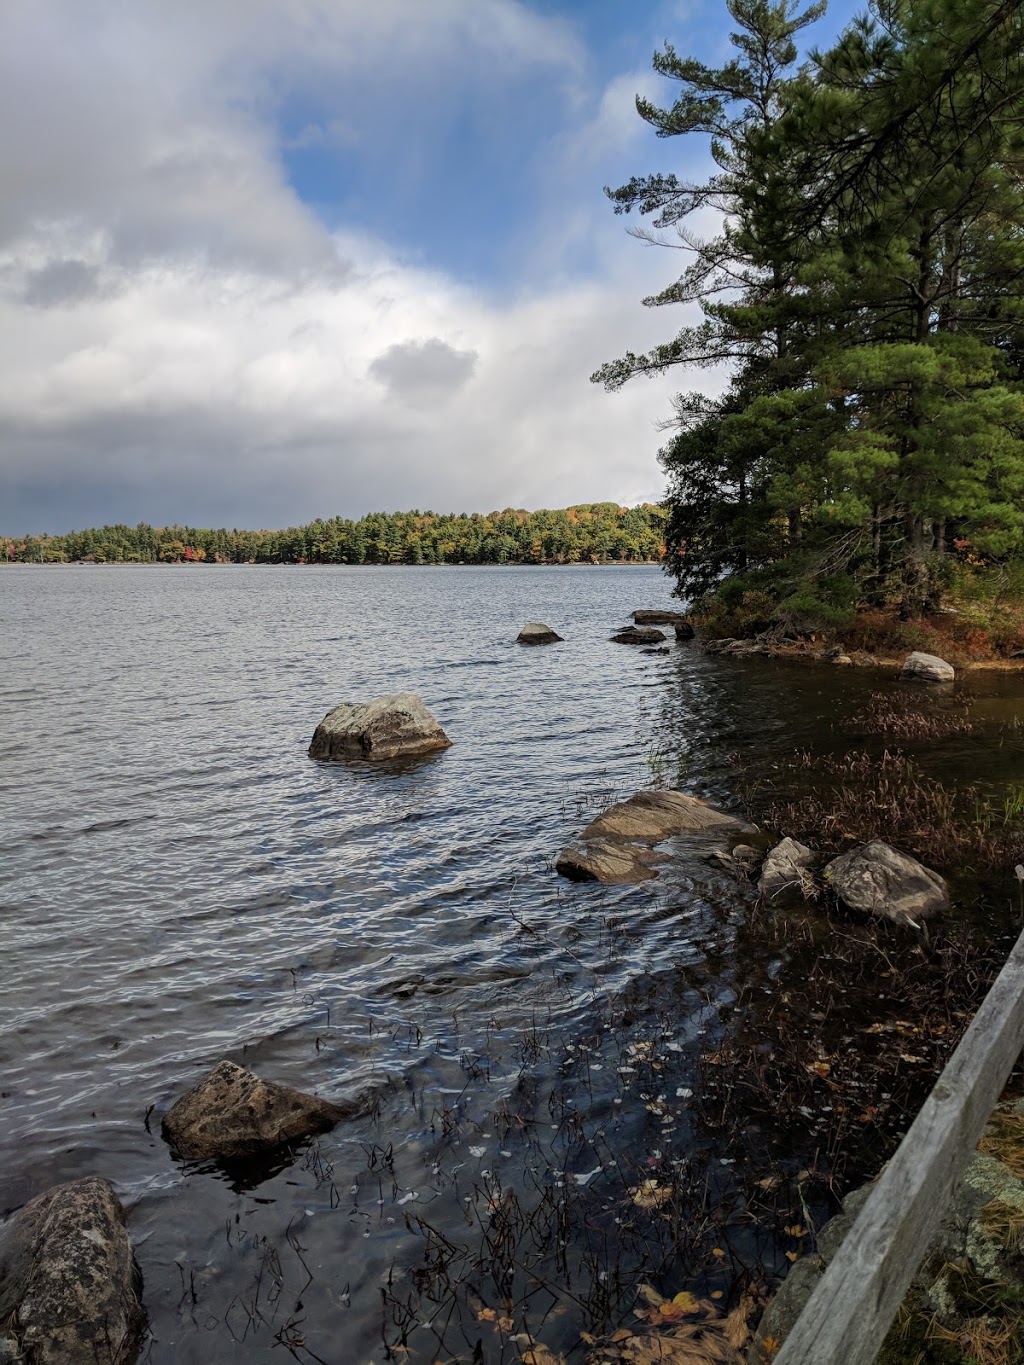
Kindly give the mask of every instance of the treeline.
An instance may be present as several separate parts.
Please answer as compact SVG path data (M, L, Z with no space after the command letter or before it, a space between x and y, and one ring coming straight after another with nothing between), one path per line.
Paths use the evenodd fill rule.
M651 503L632 508L604 502L536 512L512 509L486 514L438 514L433 512L373 513L355 521L337 517L283 530L229 530L174 526L158 528L142 523L134 527L120 524L50 536L0 537L0 554L9 562L341 564L465 564L650 562L663 557L666 511Z
M645 355L629 353L593 376L613 390L637 374L726 365L731 381L721 396L682 392L675 401L674 435L660 454L669 479L668 560L686 597L707 593L775 620L840 622L859 608L888 608L916 618L981 569L1017 578L1024 549L1024 10L1015 0L875 0L830 49L799 63L796 36L826 8L819 2L800 12L796 0L728 0L735 54L718 69L666 48L654 57L655 70L678 84L677 98L665 108L638 98L638 111L662 138L688 137L709 143L716 168L706 181L655 173L608 192L617 212L650 215L636 235L680 248L689 265L648 306L698 305L703 317Z

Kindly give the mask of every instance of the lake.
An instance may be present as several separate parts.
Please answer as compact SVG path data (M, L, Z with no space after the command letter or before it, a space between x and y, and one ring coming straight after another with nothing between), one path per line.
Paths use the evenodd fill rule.
M653 883L624 888L569 884L554 873L555 854L602 806L642 786L674 785L738 811L752 764L762 773L800 744L835 743L833 722L881 685L874 674L707 657L685 643L651 656L607 640L634 608L673 607L669 581L655 568L203 568L65 566L0 572L5 665L0 683L0 910L3 932L0 1026L2 1207L7 1212L53 1183L95 1173L110 1178L128 1210L152 1329L142 1358L155 1362L357 1361L520 1358L513 1336L524 1331L579 1360L579 1330L603 1331L629 1318L641 1274L674 1291L672 1260L708 1230L685 1226L657 1203L665 1170L692 1169L709 1210L732 1198L730 1141L693 1117L706 1039L720 1030L741 985L755 889L700 855L681 856ZM222 1056L331 1099L374 1091L374 1109L265 1169L232 1172L175 1159L159 1133L167 1106ZM316 764L305 754L314 726L334 704L400 690L419 692L448 732L453 748L415 764ZM1019 704L1017 680L976 682L979 706L999 715ZM548 622L566 641L530 650L513 643L526 620ZM936 759L960 772L977 766L978 744L959 741ZM1009 776L1022 771L1020 747L993 740L989 750ZM709 1261L702 1288L728 1294L730 1266ZM782 1273L784 1247L760 1239L767 1273ZM747 1243L715 1233L737 1257Z

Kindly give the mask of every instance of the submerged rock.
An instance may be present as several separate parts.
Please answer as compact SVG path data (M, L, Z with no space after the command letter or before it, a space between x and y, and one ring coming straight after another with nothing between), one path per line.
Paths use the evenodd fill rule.
M370 759L377 760L419 755L450 747L451 743L439 723L417 695L406 692L381 697L369 702L341 704L329 712L317 727L308 751L310 757L320 760Z
M653 866L669 860L669 854L655 851L650 847L674 835L687 834L724 833L752 829L745 822L721 812L696 798L674 791L642 791L625 801L612 806L583 830L577 843L562 850L556 862L556 871L571 879L620 884L648 880L655 876Z
M761 896L767 899L777 900L787 895L797 895L806 898L813 896L815 889L813 876L809 870L817 859L813 850L788 836L768 852L763 863L758 886Z
M825 877L841 901L852 909L917 927L918 921L949 908L950 900L947 884L942 877L910 856L892 848L880 840L873 840L831 861L825 869Z
M527 645L536 645L560 642L564 639L545 624L537 622L529 622L521 629L516 642Z
M632 619L637 625L688 624L687 618L684 613L666 610L637 610L632 613Z
M919 651L910 653L904 662L902 670L902 678L931 683L943 683L952 682L955 678L955 671L952 665L939 657Z
M49 1189L30 1201L0 1230L0 1322L6 1323L17 1347L17 1359L39 1365L128 1365L137 1358L146 1318L141 1301L141 1276L128 1238L123 1209L108 1180L88 1177Z
M668 855L648 848L622 841L597 839L566 847L559 853L555 869L563 876L574 881L595 881L607 884L630 884L655 878L654 865L668 860Z
M164 1136L181 1156L197 1159L237 1159L255 1156L328 1129L358 1111L357 1104L338 1105L294 1089L265 1080L229 1060L221 1060L198 1084L176 1101L163 1120Z
M665 640L667 636L661 631L652 627L640 627L635 626L625 628L609 638L614 642L635 645L643 645L656 644Z

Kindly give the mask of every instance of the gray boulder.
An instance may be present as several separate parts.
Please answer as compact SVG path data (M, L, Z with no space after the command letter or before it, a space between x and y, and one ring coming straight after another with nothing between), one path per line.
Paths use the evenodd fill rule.
M137 1358L147 1317L141 1303L141 1277L127 1234L123 1209L109 1182L97 1177L88 1177L50 1188L30 1201L0 1229L0 1322L5 1323L17 1347L17 1359L37 1365L128 1365Z
M517 642L526 645L537 645L561 642L563 638L546 625L538 622L528 622L522 629L517 638Z
M841 901L852 909L917 927L919 921L949 908L950 900L947 884L942 877L910 856L892 848L880 840L873 840L831 861L825 869L825 877Z
M613 642L635 645L647 645L661 643L667 638L663 632L653 627L643 627L631 626L618 632L609 639Z
M331 710L316 728L308 751L311 758L325 761L355 759L379 760L419 755L450 747L451 743L440 725L417 695L406 692L385 696L365 703L343 703Z
M809 898L814 895L815 887L810 869L816 861L816 855L810 848L787 836L766 854L759 881L759 893L766 899L775 900L791 895Z
M165 1138L181 1156L197 1159L238 1159L258 1155L333 1127L337 1122L358 1112L358 1104L337 1105L303 1092L265 1080L229 1060L221 1060L198 1084L176 1101L162 1121Z
M674 629L675 637L677 641L688 641L694 639L695 635L694 627L686 620L675 622Z
M955 671L952 665L937 656L922 652L916 651L910 654L903 663L902 678L930 683L947 683L955 680Z
M667 625L688 624L685 614L679 612L664 610L637 610L632 613L632 620L638 625Z

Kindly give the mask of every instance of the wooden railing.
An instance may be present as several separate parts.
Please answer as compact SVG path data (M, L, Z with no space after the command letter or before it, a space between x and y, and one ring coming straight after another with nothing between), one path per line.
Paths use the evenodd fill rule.
M836 1254L774 1360L775 1365L871 1365L948 1206L955 1185L970 1160L1017 1057L1024 1048L1024 936L1023 932L972 1022L893 1158L888 1163Z

